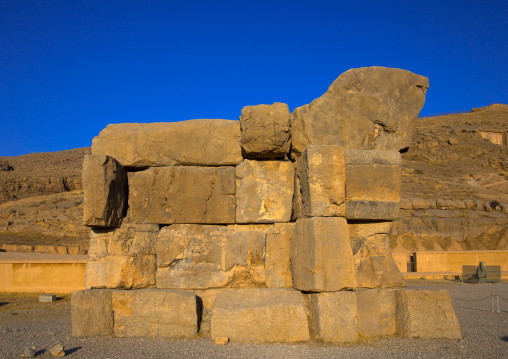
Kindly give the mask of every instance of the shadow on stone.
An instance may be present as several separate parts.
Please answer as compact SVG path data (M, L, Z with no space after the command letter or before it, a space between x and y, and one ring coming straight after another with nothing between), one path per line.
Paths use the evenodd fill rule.
M3 306L9 304L9 302L0 302L0 306Z
M203 311L203 301L201 297L197 296L196 297L196 302L197 320L197 325L198 329L197 332L199 332L201 328L201 323Z

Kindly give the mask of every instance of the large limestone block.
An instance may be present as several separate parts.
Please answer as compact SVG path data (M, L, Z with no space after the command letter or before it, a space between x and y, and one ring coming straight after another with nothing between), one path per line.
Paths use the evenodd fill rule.
M241 138L241 144L244 155L248 158L259 158L266 159L283 158L289 152L290 144L290 114L287 104L279 103L275 103L271 105L246 106L242 110L240 118Z
M380 308L379 291L376 289L361 289L356 291L355 291L357 299L358 323L358 335L365 338L379 337L382 336L382 328L380 320Z
M397 314L396 321L396 330L398 335L406 337L417 337L425 339L434 338L461 339L462 337L459 323L452 306L449 294L446 290L418 290L402 289L397 292L396 307Z
M256 226L241 226L237 225L227 226L196 225L190 224L178 224L162 228L160 232L157 247L158 266L156 279L158 288L204 289L230 287L236 288L260 286L265 285L265 257L266 233L268 229L266 225Z
M379 289L379 318L381 327L381 331L383 336L392 336L396 334L396 295L397 289Z
M226 337L233 341L248 342L296 342L309 340L309 332L306 306L305 306L303 294L292 289L274 288L254 289L225 290L220 292L216 298L211 320L211 339Z
M86 289L99 288L135 289L155 286L156 260L155 255L140 255L136 256L114 255L108 255L101 258L91 258L87 261L85 274L84 285Z
M92 146L92 155L106 155L116 158L123 166L142 168L152 166L187 165L197 165L214 166L235 165L242 160L240 141L240 125L238 121L215 119L201 119L195 120L167 123L136 123L110 124L93 139Z
M288 161L257 161L245 160L236 167L236 223L264 223L289 222L291 218L294 187L294 168L292 162Z
M295 228L295 234L291 244L291 255L292 275L294 288L303 291L319 292L336 291L347 288L353 288L356 284L352 251L349 241L349 234L346 219L338 217L314 217L310 218L298 219Z
M114 317L114 334L118 337L140 337L163 338L192 338L197 334L200 320L198 315L199 309L195 294L184 291L157 289L146 289L144 290L122 291L114 291L112 298Z
M380 67L350 69L338 77L331 85L326 93L311 103L295 109L291 115L292 129L292 143L291 156L297 159L308 145L337 145L347 148L368 150L373 149L399 151L410 146L413 130L420 111L424 104L426 91L429 87L428 78L404 70Z
M90 227L118 227L121 223L127 208L127 175L122 165L113 158L105 155L88 155L84 157L82 177L84 194L83 215L83 224Z
M296 218L313 217L345 216L346 212L345 197L346 174L344 152L344 148L337 146L321 146L313 145L307 147L303 153L302 157L297 161L296 168L296 183L294 200L300 202L295 205Z
M346 170L346 184L345 188L346 206L346 218L357 220L392 220L398 217L399 208L401 183L401 158L400 153L393 151L373 151L351 150L347 149L345 152Z
M359 222L348 224L350 241L353 254L357 287L362 288L387 288L404 286L404 279L392 257L387 234L390 229L391 222Z
M266 272L266 286L274 288L285 287L293 287L290 256L291 241L294 231L295 223L276 223L271 231L268 232L266 236L266 256L265 260Z
M142 288L155 285L155 278L156 264L155 251L159 230L159 225L129 223L125 222L118 229L92 229L88 254L89 258L87 262L85 276L85 288Z
M309 325L312 332L316 339L327 342L342 343L352 343L358 341L358 327L357 298L355 293L350 291L341 291L339 292L317 293L308 294L309 316Z
M76 291L72 293L71 300L72 335L77 337L88 336L105 336L113 334L113 318L112 295L112 290L85 290L81 291Z
M189 166L185 167L169 166L170 167L151 168L147 170L134 173L129 177L129 205L131 219L136 222L160 224L187 223L204 223L215 224L235 222L235 167L199 167Z

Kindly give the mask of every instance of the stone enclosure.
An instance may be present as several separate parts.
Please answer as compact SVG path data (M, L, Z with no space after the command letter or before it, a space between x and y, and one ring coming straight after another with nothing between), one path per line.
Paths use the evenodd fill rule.
M243 107L239 121L205 119L171 123L129 124L108 125L93 141L92 152L84 161L84 223L91 228L90 246L85 279L86 290L72 294L72 331L75 336L113 335L123 337L191 338L199 335L245 342L299 342L313 339L337 343L356 342L359 338L397 335L428 338L461 338L461 332L447 292L404 289L404 280L391 256L387 235L399 209L401 177L401 151L410 145L413 126L424 103L429 79L403 70L374 67L349 70L336 79L324 95L290 113L287 105L281 103Z

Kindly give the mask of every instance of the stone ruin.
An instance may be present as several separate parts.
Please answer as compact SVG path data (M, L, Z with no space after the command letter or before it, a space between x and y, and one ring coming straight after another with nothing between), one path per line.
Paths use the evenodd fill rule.
M350 69L335 80L324 95L290 113L287 104L244 106L239 120L203 119L172 123L128 124L109 125L93 140L92 153L84 160L84 223L91 228L89 257L86 268L85 290L72 294L72 331L75 336L114 335L118 337L192 338L198 335L247 342L296 342L314 340L337 343L352 343L363 337L399 336L431 338L461 338L460 328L447 291L405 290L404 280L392 258L387 236L391 223L398 216L401 181L401 151L409 147L415 122L424 103L429 79L403 70L378 67Z

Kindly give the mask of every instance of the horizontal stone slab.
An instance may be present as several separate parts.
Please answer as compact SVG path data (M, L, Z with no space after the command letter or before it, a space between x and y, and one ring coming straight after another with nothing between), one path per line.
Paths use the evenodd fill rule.
M296 342L310 340L307 313L307 309L304 302L303 294L292 289L271 288L224 290L219 293L216 298L211 320L211 340L218 338L228 338L233 341L248 342Z
M113 157L124 166L134 168L143 168L153 166L184 165L195 165L214 166L235 165L242 160L242 156L240 144L240 125L238 121L234 121L219 119L200 119L187 121L164 123L135 123L113 124L108 125L92 142L92 155L107 155Z
M157 289L144 289L146 290L113 291L112 299L114 315L114 334L118 337L140 337L163 338L192 338L197 334L199 326L198 312L200 312L195 294L185 291Z

